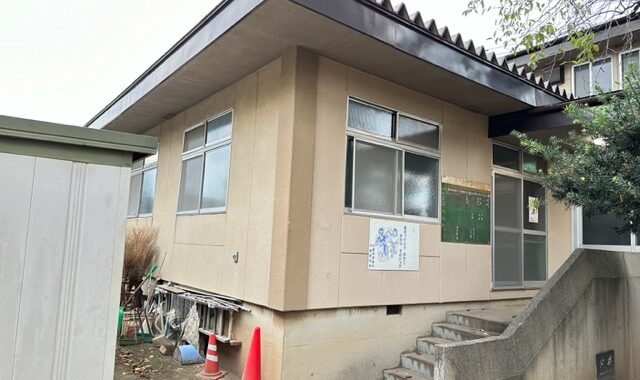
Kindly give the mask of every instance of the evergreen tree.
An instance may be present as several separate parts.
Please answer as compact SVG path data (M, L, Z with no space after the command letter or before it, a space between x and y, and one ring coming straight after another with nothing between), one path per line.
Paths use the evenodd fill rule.
M612 213L624 219L625 223L617 228L618 233L640 233L640 76L637 69L633 67L625 77L623 91L613 94L597 91L603 105L592 107L570 103L564 111L580 129L570 133L567 138L552 137L546 144L515 131L513 135L519 138L523 148L532 154L541 155L551 163L548 170L539 173L542 182L551 192L554 198L563 202L569 206L582 206L584 216Z

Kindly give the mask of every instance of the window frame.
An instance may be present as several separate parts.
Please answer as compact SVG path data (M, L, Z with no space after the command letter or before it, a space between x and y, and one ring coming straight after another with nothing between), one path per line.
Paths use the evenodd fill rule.
M640 46L639 48L635 48L620 52L618 55L618 69L619 85L619 89L623 89L624 87L624 78L623 67L622 56L626 54L635 53L633 52L638 52L639 60L639 65L637 66L640 66Z
M351 184L344 184L351 186L351 207L345 207L346 199L343 197L343 209L345 214L352 215L402 220L439 225L441 217L441 196L442 170L441 165L443 128L441 123L388 107L384 107L359 97L347 96L345 124L345 158L350 137L353 138L353 147L351 167ZM355 209L355 176L356 154L355 145L357 141L393 149L401 153L402 161L401 186L401 214L392 214L388 213ZM438 164L437 188L437 217L428 217L404 214L404 174L406 162L405 157L406 152L437 160ZM390 138L349 126L349 101L352 101L393 113L391 132ZM398 139L398 121L401 116L438 126L438 150Z
M214 214L223 214L227 211L231 165L233 131L234 115L234 108L229 108L206 119L184 130L182 136L182 148L183 150L187 132L203 126L204 144L201 146L181 153L181 169L179 182L178 200L177 207L179 207L180 199L181 195L180 186L182 182L183 173L182 168L185 161L198 157L202 157L203 161L200 176L200 185L197 209L180 211L176 209L176 215L191 215ZM204 183L206 155L209 152L226 146L230 146L229 159L226 188L225 201L225 207L201 208L202 204L202 191ZM215 140L211 142L206 142L207 130L207 123L222 116L231 113L231 129L230 134L226 137Z
M136 214L129 215L128 210L127 211L127 219L144 218L153 217L153 210L149 213L140 213L140 208L142 200L142 193L144 182L144 174L149 171L156 170L156 179L154 182L154 208L155 206L155 198L157 187L157 172L158 164L159 152L155 154L136 161L135 162L142 161L142 166L138 168L133 167L134 162L132 162L130 178L132 178L137 175L141 175L140 187L138 193L138 203L137 210ZM150 163L146 162L151 158L156 158Z
M595 85L593 81L593 63L598 62L605 60L611 60L611 89L608 91L610 92L615 90L615 78L613 70L614 65L612 56L608 56L594 60L594 62L587 62L573 65L571 69L572 79L572 90L573 94L577 97L576 92L576 88L575 71L576 67L580 67L588 64L589 70L589 96L595 96Z
M624 252L632 252L636 253L640 251L640 240L639 235L629 232L630 236L630 245L618 245L596 244L584 244L583 241L584 233L583 229L584 223L582 207L577 207L572 207L572 215L575 222L572 223L574 228L575 248L579 248L601 250Z

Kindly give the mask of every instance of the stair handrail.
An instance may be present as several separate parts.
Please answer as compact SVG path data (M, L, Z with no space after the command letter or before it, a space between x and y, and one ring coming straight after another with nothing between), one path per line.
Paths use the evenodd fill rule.
M576 249L533 298L526 307L501 335L473 341L454 342L436 346L435 357L434 380L457 379L514 379L522 376L536 355L548 340L592 282L598 278L619 278L626 277L626 268L624 260L624 253L585 249Z

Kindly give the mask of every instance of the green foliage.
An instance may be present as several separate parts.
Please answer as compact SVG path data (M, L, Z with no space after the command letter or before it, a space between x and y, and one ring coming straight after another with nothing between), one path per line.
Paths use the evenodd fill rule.
M640 76L636 67L632 67L626 75L622 94L605 94L598 88L598 96L603 104L594 108L571 103L564 111L581 129L570 133L567 138L552 137L546 144L515 131L513 135L519 138L524 149L532 154L541 155L551 163L550 168L539 173L542 182L551 192L554 197L569 206L581 206L585 215L612 213L623 218L626 223L616 229L621 233L640 233Z

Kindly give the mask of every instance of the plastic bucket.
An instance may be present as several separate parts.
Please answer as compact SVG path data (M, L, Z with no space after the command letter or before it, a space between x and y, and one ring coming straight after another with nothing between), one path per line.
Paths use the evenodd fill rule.
M200 356L195 347L191 345L184 345L176 347L176 348L172 357L182 365L197 364L203 363L204 359Z

